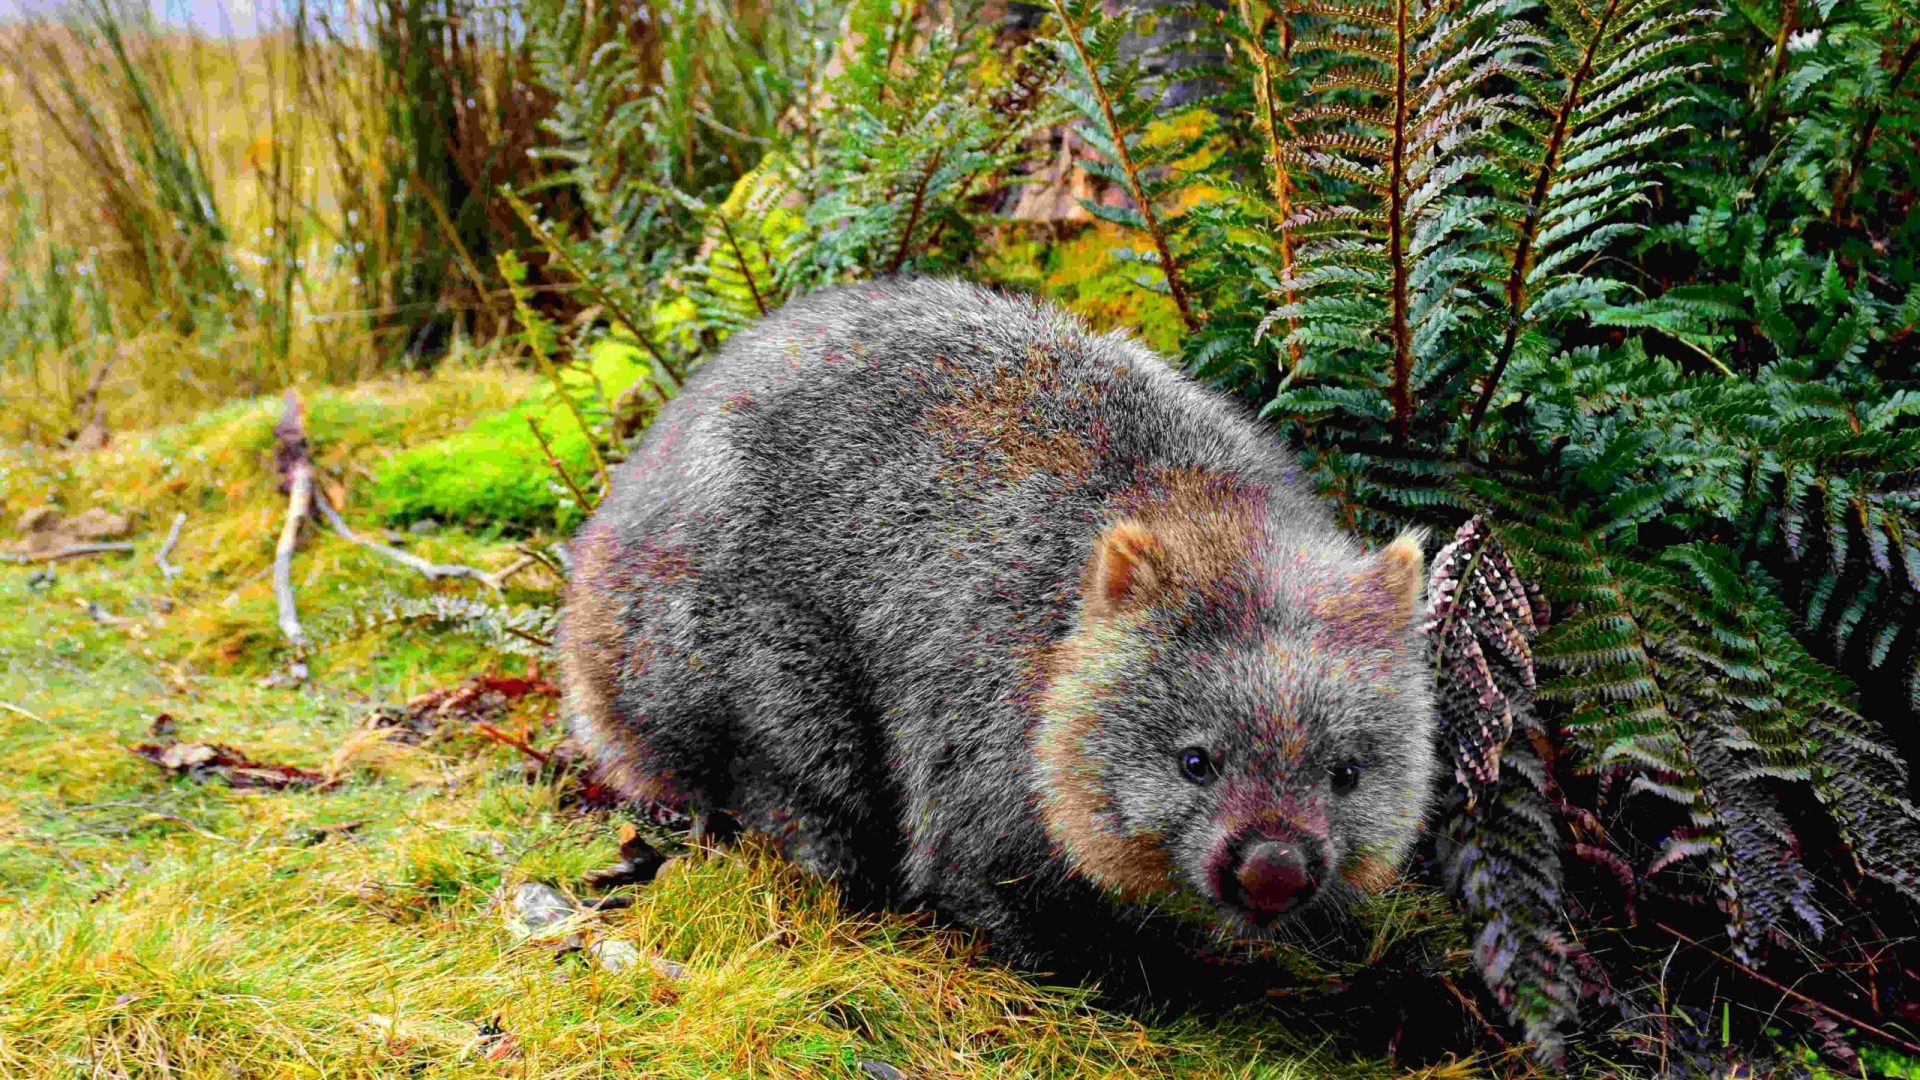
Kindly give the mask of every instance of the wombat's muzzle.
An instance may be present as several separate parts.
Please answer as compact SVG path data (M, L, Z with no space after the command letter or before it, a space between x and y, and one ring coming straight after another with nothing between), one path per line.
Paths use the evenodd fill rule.
M1255 924L1265 925L1282 914L1306 903L1317 893L1327 873L1324 846L1311 837L1276 839L1259 832L1248 832L1235 839L1230 872L1221 875L1221 897L1229 904L1244 909Z

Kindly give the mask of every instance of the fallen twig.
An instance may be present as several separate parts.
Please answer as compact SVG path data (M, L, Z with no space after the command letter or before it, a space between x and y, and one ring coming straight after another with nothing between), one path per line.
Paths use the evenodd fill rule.
M170 584L174 577L180 573L180 568L169 562L169 557L177 544L187 516L184 511L176 514L164 543L155 556L155 562L166 582Z
M47 723L44 719L36 714L24 708L5 701L0 701L0 709L8 711L40 723Z
M442 564L434 563L405 551L355 533L326 499L317 499L316 503L321 513L335 533L350 542L369 549L391 560L416 571L431 580L455 578L479 581L498 592L504 579L525 568L530 560L523 559L496 573L491 573L463 564Z
M1767 986L1820 1011L1841 1022L1853 1025L1911 1053L1920 1053L1920 1045L1867 1022L1807 995L1768 976L1735 958L1717 951L1681 931L1661 922L1654 922L1657 927L1684 942L1733 967Z
M60 561L72 558L111 553L125 553L134 551L136 546L129 542L90 542L72 544L53 550L34 553L6 553L3 557L8 561L22 564L40 562Z
M309 641L298 618L291 579L291 562L301 526L310 514L313 503L313 469L304 434L301 405L295 391L288 389L286 396L286 407L281 420L275 425L276 463L283 475L283 485L289 494L287 514L276 549L273 567L273 586L279 614L279 629L303 656Z
M490 738L520 751L544 766L551 763L551 755L533 747L523 739L505 732L486 722L475 722L474 728Z

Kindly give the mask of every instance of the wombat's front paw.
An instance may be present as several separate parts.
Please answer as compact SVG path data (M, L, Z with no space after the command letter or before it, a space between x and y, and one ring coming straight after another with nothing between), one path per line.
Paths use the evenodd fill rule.
M664 856L647 842L632 824L624 824L620 831L619 860L609 866L588 872L582 876L583 883L591 888L603 890L628 885L640 885L650 883L666 860Z
M693 814L693 824L687 840L689 847L696 848L722 849L731 846L743 830L735 818L723 811L704 811Z

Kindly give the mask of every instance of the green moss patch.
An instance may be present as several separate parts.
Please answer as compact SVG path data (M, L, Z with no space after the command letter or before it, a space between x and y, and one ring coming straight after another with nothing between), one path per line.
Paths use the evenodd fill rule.
M389 524L404 526L427 519L488 531L521 532L548 528L569 529L584 517L582 508L553 469L531 428L536 423L558 462L583 490L593 481L595 466L588 437L556 390L548 387L529 400L473 420L463 431L394 454L374 470L372 498L378 516ZM592 352L591 379L575 374L562 375L583 413L599 409L635 384L647 373L644 359L636 348L604 341Z

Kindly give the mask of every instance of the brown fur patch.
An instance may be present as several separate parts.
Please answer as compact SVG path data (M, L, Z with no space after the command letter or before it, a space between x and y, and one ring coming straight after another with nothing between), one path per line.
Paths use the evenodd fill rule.
M1035 752L1043 774L1045 794L1039 807L1050 834L1066 853L1073 870L1131 900L1172 891L1171 864L1156 835L1120 835L1101 821L1110 817L1110 801L1097 784L1094 764L1085 758L1082 743L1099 719L1090 709L1075 707L1071 672L1077 664L1074 654L1090 646L1079 634L1063 642L1042 665L1059 676L1048 689L1047 704L1035 737Z
M1088 438L1096 433L1078 433L1048 427L1039 412L1039 403L1065 401L1085 397L1086 390L1069 386L1060 374L1058 360L1049 349L1036 345L1019 371L998 367L990 378L958 387L952 400L928 410L920 426L941 439L958 464L949 478L959 480L970 474L996 478L1008 484L1019 483L1035 473L1046 472L1081 480L1091 474L1096 451ZM960 370L940 356L940 370L951 378L961 376Z
M1143 482L1114 500L1126 515L1106 529L1096 541L1082 583L1089 617L1100 618L1153 603L1179 604L1187 601L1189 590L1210 591L1230 579L1247 560L1255 544L1251 492L1237 479L1198 468L1155 470Z
M1346 881L1362 893L1372 893L1385 889L1397 878L1398 872L1392 861L1378 855L1367 855L1358 859L1341 871Z
M1325 624L1324 634L1330 639L1350 648L1386 649L1403 640L1405 632L1415 616L1424 582L1424 560L1415 534L1404 534L1370 560L1365 570L1321 598L1315 606L1315 613Z

